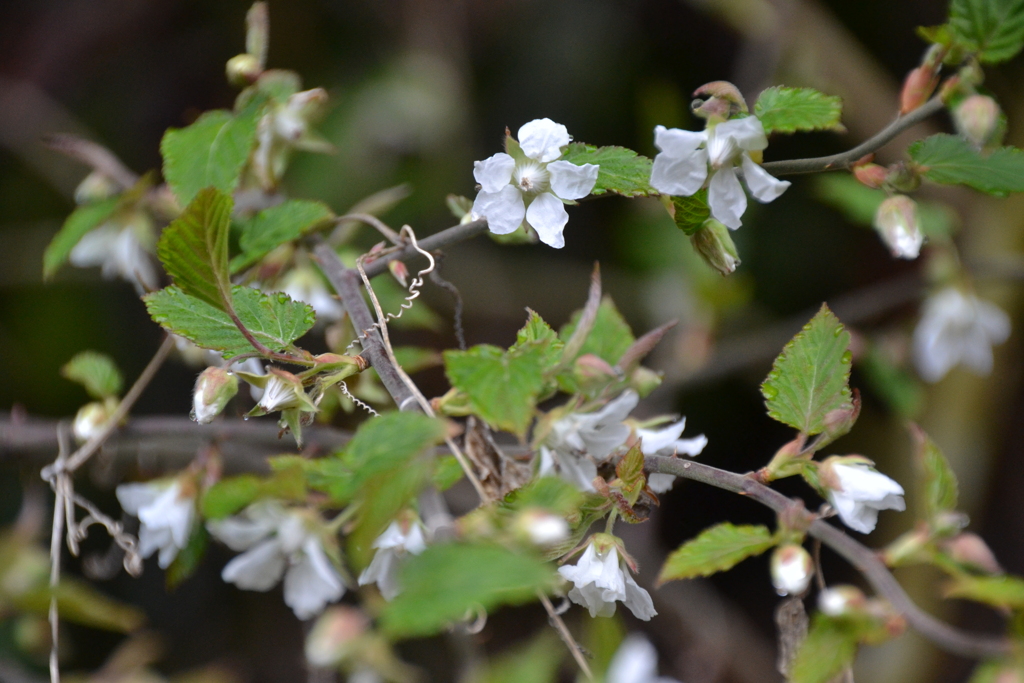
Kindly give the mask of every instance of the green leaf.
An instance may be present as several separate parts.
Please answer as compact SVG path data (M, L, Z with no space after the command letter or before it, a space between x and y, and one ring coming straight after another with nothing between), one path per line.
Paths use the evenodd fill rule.
M529 347L535 347L543 349L543 362L545 366L554 366L560 359L564 344L555 331L534 311L528 308L529 317L524 327L518 331L516 344L512 347L513 351L525 349Z
M819 312L785 347L774 363L771 371L760 388L765 398L769 416L811 436L825 430L825 416L831 411L839 409L849 410L853 407L849 383L851 355L848 350L850 335L824 303Z
M231 260L230 269L233 274L251 266L279 246L303 236L325 222L333 219L334 215L330 208L323 203L305 200L290 200L276 206L265 209L253 217L243 222L239 242L241 253Z
M555 683L558 679L558 672L566 651L564 646L553 636L552 631L543 631L525 647L518 647L496 659L488 666L481 679L481 683Z
M451 455L447 455L437 459L432 477L433 485L440 491L445 491L450 488L463 478L465 473L461 465L455 457Z
M510 492L498 503L501 509L516 512L530 508L540 508L561 516L566 516L578 512L579 508L583 501L583 494L578 488L563 479L556 477L540 477L523 487Z
M671 213L677 227L681 229L686 235L691 236L697 232L711 216L707 198L708 189L702 188L692 195L685 197L674 196L671 198L672 208Z
M209 534L203 524L197 524L194 529L185 547L181 549L167 569L166 576L166 584L169 589L173 589L195 573L204 557L209 540Z
M983 577L962 575L945 591L945 597L966 599L984 603L999 608L1024 609L1024 579L1013 576L987 576Z
M118 602L100 593L87 583L64 576L57 587L52 590L44 584L27 592L12 597L11 602L19 609L44 614L48 612L51 595L56 595L60 619L83 625L115 632L128 633L140 627L145 621L145 615L135 607Z
M945 134L937 134L914 143L908 150L909 155L922 170L926 178L934 182L944 184L963 184L983 192L1004 197L1007 193L1024 191L1024 151L1011 147L1002 147L985 156L973 149L963 137Z
M958 43L969 51L978 53L979 60L986 63L997 63L1008 60L1017 54L1024 45L1024 0L952 0L950 7L949 29Z
M635 340L629 325L618 311L610 297L606 296L601 303L594 324L576 357L588 354L594 354L614 366ZM568 323L560 330L559 335L562 340L567 342L571 337L579 321L582 311L576 311Z
M912 424L910 428L916 447L916 463L921 474L926 519L932 519L935 515L956 509L958 500L958 484L956 476L942 452L922 429Z
M151 317L168 331L181 335L201 347L221 352L226 359L253 351L253 347L224 312L172 286L143 297ZM311 307L301 302L295 302L283 293L266 294L249 287L235 286L232 295L236 313L241 321L256 339L273 351L282 351L312 327L315 321L315 315Z
M545 349L541 347L530 347L506 352L492 345L477 345L466 351L449 350L444 352L446 373L453 387L467 395L471 410L492 427L509 431L521 436L525 434L534 413L537 398L544 387Z
M829 96L812 88L794 88L774 86L763 90L754 106L754 112L768 134L773 132L790 133L799 131L830 130L840 132L846 131L840 121L842 110L842 99L836 96Z
M561 159L579 165L590 163L599 165L598 179L591 195L601 195L609 192L629 197L640 197L653 196L659 194L649 184L652 166L652 160L626 148L614 146L596 147L580 143L571 143Z
M826 617L820 613L815 615L807 637L798 650L792 664L789 680L793 683L828 683L850 666L857 652L857 634L844 625Z
M264 100L258 96L236 115L226 110L208 111L186 128L168 130L163 137L160 147L164 162L163 174L181 206L187 206L202 188L212 187L229 194L235 190L243 167L255 143L257 126Z
M682 545L667 558L658 579L659 583L672 580L706 576L722 571L728 570L744 559L761 554L774 545L775 541L767 527L759 525L733 525L729 523L722 523L707 529L695 538Z
M411 505L429 477L431 463L423 460L413 460L363 479L358 490L359 522L347 538L353 566L359 568L368 566L375 551L372 544L402 509Z
M83 351L76 355L66 364L61 368L61 375L69 380L83 385L90 396L98 400L119 396L123 386L123 379L113 360L109 356L93 351Z
M496 545L474 545L459 543L431 545L422 554L408 558L400 569L399 582L403 590L396 599L385 606L381 615L382 629L393 637L425 636L444 630L448 624L472 616L477 609L490 610L502 604L521 604L536 599L537 591L544 591L553 583L554 573L551 566L535 557L516 553Z
M231 286L228 269L228 240L233 202L231 198L214 188L205 188L198 193L182 214L164 229L157 245L158 256L174 282L183 292L212 306L226 311L231 309Z
M262 486L262 480L254 474L243 474L218 481L208 488L202 498L200 508L204 519L220 519L234 514L247 506L254 501L259 494Z
M81 239L89 232L103 223L114 214L118 207L120 199L116 196L108 199L78 207L71 213L45 250L43 257L43 274L44 280L50 279L67 260L71 252Z

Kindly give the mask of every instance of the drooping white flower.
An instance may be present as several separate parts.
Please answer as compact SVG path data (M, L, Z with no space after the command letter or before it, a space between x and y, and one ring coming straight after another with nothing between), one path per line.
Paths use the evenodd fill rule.
M471 211L475 218L487 218L489 229L496 234L509 234L518 229L524 220L536 231L541 241L557 249L564 246L563 230L569 218L563 204L587 196L596 184L599 167L593 164L578 165L558 158L571 139L565 127L544 117L525 124L518 130L518 147L510 145L509 153L499 153L474 164L474 177L481 187Z
M605 676L606 683L679 683L676 679L658 676L657 668L658 658L656 649L647 638L639 634L632 633L622 642L612 658Z
M360 586L376 582L381 594L389 602L399 594L400 590L397 580L397 574L400 563L407 554L418 555L426 549L426 543L419 522L412 521L406 525L409 529L403 529L403 525L398 521L394 521L388 527L373 543L373 547L377 549L372 561L359 576L358 582Z
M707 180L709 205L712 217L734 230L742 226L741 218L747 207L747 199L739 180L738 167L742 170L743 179L750 193L760 202L767 203L781 195L792 183L774 178L750 157L750 153L767 148L767 139L763 126L756 116L720 122L703 132L668 129L658 125L655 129L655 144L661 152L654 159L650 184L661 193L679 196L691 196L703 187Z
M345 589L342 579L324 550L324 538L314 521L300 511L288 510L275 501L261 501L247 507L240 515L207 523L209 532L233 550L244 552L229 562L222 571L223 580L246 590L268 591L284 577L284 600L300 619L307 619L322 611L326 605L341 598Z
M313 307L318 320L331 321L337 321L344 315L345 311L341 303L332 295L327 286L316 272L311 268L301 266L292 269L279 285L279 289L294 300L306 303Z
M574 602L587 608L592 616L612 616L616 609L616 602L621 602L638 618L646 621L656 615L651 598L647 591L637 585L628 570L624 569L614 539L603 534L595 534L577 564L560 567L558 571L565 579L573 582L574 586L567 595Z
M800 595L807 590L814 572L812 559L807 551L801 546L791 543L779 547L774 551L770 564L772 581L774 586L780 595Z
M918 257L924 238L919 226L917 206L913 199L905 195L895 195L886 199L879 205L874 218L874 226L894 257L912 260Z
M191 417L200 424L208 424L220 413L237 392L238 386L238 381L235 375L219 367L209 367L199 375L194 390Z
M686 421L685 417L678 421L657 429L637 429L637 435L641 440L641 450L645 456L654 455L670 456L680 454L691 456L699 455L707 444L709 440L703 434L693 438L685 439L680 438L685 428ZM662 493L671 489L676 479L675 475L658 473L647 474L647 486L656 493Z
M142 242L151 243L152 237L148 219L140 216L139 220L130 222L110 221L96 228L83 236L70 252L68 259L71 264L82 268L100 266L103 277L109 279L119 277L133 284L140 294L159 288L159 280L151 258Z
M1003 343L1010 335L1011 325L1008 315L994 304L981 300L954 287L949 287L926 299L921 318L914 332L914 359L919 372L926 381L936 382L944 377L956 364L963 364L978 374L985 375L991 371L993 363L992 345Z
M314 133L311 125L320 115L324 109L328 96L323 87L292 93L284 103L274 104L260 120L257 127L257 144L252 156L252 169L263 188L269 190L275 187L284 173L292 150L301 150L313 152L329 152L334 148L325 140Z
M116 496L124 511L139 518L141 525L139 535L139 552L145 559L159 550L158 563L161 568L167 568L181 550L186 546L191 535L195 518L195 492L186 492L181 478L170 480L158 480L145 483L132 483L119 485L116 490Z
M540 448L540 465L539 472L542 476L557 473L583 490L594 491L592 481L597 475L597 463L602 461L627 440L630 434L630 427L623 423L640 399L636 392L628 389L599 410L591 413L580 413L572 412L553 422L550 432Z
M884 509L905 510L905 503L903 498L904 490L897 482L873 469L868 463L862 461L836 460L830 458L824 462L821 470L823 483L828 487L827 498L845 525L861 533L869 533L875 528L879 511Z

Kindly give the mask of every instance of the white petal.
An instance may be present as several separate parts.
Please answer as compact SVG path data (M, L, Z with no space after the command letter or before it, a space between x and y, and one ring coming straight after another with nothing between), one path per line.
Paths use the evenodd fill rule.
M505 153L498 153L484 160L474 162L474 178L482 186L483 192L494 193L501 191L502 187L509 184L515 167L515 160L509 155Z
M746 196L733 168L729 167L720 169L714 173L709 184L708 202L713 217L731 229L737 229L742 225L741 218L747 206Z
M768 142L763 126L758 118L752 116L741 119L735 119L718 124L714 130L714 134L723 138L728 138L740 149L747 151L756 151L766 149Z
M619 647L609 665L605 678L610 683L654 683L659 680L657 676L657 653L653 645L644 636L637 634L630 634Z
M548 162L559 158L562 153L560 148L569 144L571 139L564 125L558 124L547 118L533 120L523 125L517 133L518 141L525 155L540 162Z
M883 499L890 494L903 495L905 490L894 480L866 466L836 464L832 466L834 472L839 479L842 493L857 500L866 501L877 501Z
M140 509L151 504L165 491L166 487L152 483L132 483L119 485L116 490L116 496L123 510L128 513L137 516Z
M624 572L625 586L625 598L622 603L633 613L636 618L647 621L657 614L654 608L652 599L648 592L639 586L628 572Z
M76 267L90 267L102 265L108 261L120 231L118 227L110 224L105 224L84 235L70 252L68 258L69 262Z
M497 192L492 193L481 190L477 195L472 210L473 216L487 218L489 230L496 234L508 234L517 230L525 218L526 212L522 194L515 186L507 184Z
M226 582L233 583L241 589L260 591L270 590L280 579L286 565L286 558L281 549L280 545L276 539L271 539L261 543L230 561L224 568L222 572L222 579Z
M381 594L387 601L393 600L400 591L397 579L398 558L394 550L388 549L378 550L370 564L360 575L358 581L359 585L366 585L376 582Z
M253 520L246 517L236 516L221 520L212 520L207 523L207 528L213 536L225 544L231 549L237 551L247 550L264 539L274 531L276 524L263 520Z
M742 166L747 187L755 198L764 203L770 202L778 197L792 184L788 181L781 181L772 176L759 165L754 162L748 154L741 154Z
M675 128L669 130L660 125L655 127L655 146L668 157L677 158L688 157L707 141L707 134L703 132L688 131Z
M548 164L547 169L550 175L550 186L553 193L559 198L566 200L576 200L587 196L593 190L597 180L600 166L593 164L578 165L568 161L555 161Z
M563 230L568 220L568 215L561 201L553 194L546 192L537 196L526 210L526 220L536 231L541 241L554 248L562 248L564 244Z
M999 344L1005 341L1009 337L1011 330L1011 324L1009 316L1001 309L991 302L975 299L975 304L977 308L978 326L983 329L991 344Z
M287 605L292 608L299 619L307 619L322 611L327 604L341 598L344 592L344 586L336 571L330 563L318 541L311 538L303 547L303 552L298 562L290 567L285 575L284 586L284 598Z
M706 180L708 171L708 158L706 150L700 148L687 156L679 157L673 157L665 153L657 154L654 160L650 182L652 186L661 193L677 196L690 196L699 190Z
M646 455L655 455L672 448L673 444L681 435L685 428L686 421L685 417L678 421L658 429L637 429L637 436L641 438L641 450Z
M676 480L676 475L660 473L652 473L647 475L647 484L650 489L658 494L667 492L673 487Z
M618 396L607 404L600 410L592 414L596 423L601 424L612 422L616 423L621 422L626 419L639 402L639 395L634 391L630 389L624 391Z
M139 538L139 552L142 557L146 558L150 557L153 553L162 548L169 545L173 545L171 533L169 529L165 528L155 528L144 525L140 527Z

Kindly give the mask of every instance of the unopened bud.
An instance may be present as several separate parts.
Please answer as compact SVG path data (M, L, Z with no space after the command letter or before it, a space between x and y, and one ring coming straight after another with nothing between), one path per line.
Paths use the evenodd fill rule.
M216 367L209 367L199 375L195 385L193 397L193 408L191 412L191 418L202 425L210 422L219 414L238 391L238 380L235 375L222 368Z
M513 524L516 534L535 545L543 547L552 545L567 540L570 534L570 527L564 518L541 509L527 509L520 513Z
M408 287L408 269L405 263L396 259L395 260L389 261L387 265L392 275L403 288Z
M882 559L888 567L895 567L925 560L929 557L926 551L930 538L929 528L922 524L919 528L906 532L891 543L882 551Z
M862 591L853 586L843 585L826 589L819 594L818 603L820 611L828 616L837 617L863 611L866 604L866 599Z
M806 591L814 572L812 560L809 554L802 546L794 544L787 544L779 547L775 550L771 559L771 575L773 584L779 595L800 595Z
M226 73L229 83L241 87L250 85L256 81L262 72L262 68L257 57L251 54L243 53L235 56L228 60L226 64Z
M854 167L853 172L856 179L864 185L873 189L879 189L884 185L888 174L888 169L878 164L868 163Z
M94 171L87 175L74 191L74 199L77 204L84 205L107 199L117 194L119 188L117 184L106 175L97 171Z
M917 169L909 166L903 162L897 162L889 166L885 182L891 187L899 192L911 192L915 191L920 187L921 181L921 176Z
M370 620L359 610L350 606L339 605L328 608L319 618L308 635L305 645L305 655L310 664L320 667L329 667L334 666L351 656L358 641L368 630Z
M824 433L828 436L830 441L834 440L848 433L856 422L859 416L861 408L861 402L856 389L854 389L855 394L850 403L826 413L824 420Z
M728 275L735 271L740 262L737 250L727 227L717 220L709 219L690 237L692 246L708 265L723 275Z
M936 535L943 536L951 536L956 534L970 523L968 516L964 513L956 511L946 511L936 515L932 521L932 528Z
M78 442L85 442L101 433L109 420L116 406L116 402L111 401L92 402L80 407L73 422L73 434Z
M736 113L748 113L748 107L739 89L732 83L725 81L715 81L703 85L694 92L694 97L710 96L708 100L696 99L692 104L692 111L698 116L707 120L711 123L723 121L732 118Z
M584 354L575 361L574 368L574 375L578 382L584 385L591 385L597 383L605 383L613 381L617 378L617 374L613 367L606 361L594 354Z
M904 115L917 109L928 100L938 84L938 65L925 64L911 71L905 79L900 97L900 114Z
M662 373L650 369L643 366L639 366L631 373L629 383L631 388L633 388L639 395L642 398L647 396L662 384L663 378Z
M894 257L911 260L918 257L923 241L923 235L920 230L916 202L906 195L895 195L884 200L876 212L874 220L874 227Z
M953 111L953 119L959 133L965 137L974 147L979 148L983 147L993 138L999 126L1000 108L994 99L988 96L977 94L966 98Z
M1002 574L1003 570L991 550L982 538L973 533L963 532L943 543L943 548L953 560L989 574Z

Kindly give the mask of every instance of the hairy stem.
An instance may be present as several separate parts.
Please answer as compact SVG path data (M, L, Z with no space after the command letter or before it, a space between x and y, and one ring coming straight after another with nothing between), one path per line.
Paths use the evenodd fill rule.
M984 658L1005 655L1010 651L1010 642L1003 638L969 633L946 624L921 609L913 602L874 551L861 544L839 529L819 519L811 524L808 533L848 561L862 573L875 590L906 618L911 627L946 651L967 657ZM738 493L758 502L779 513L799 503L760 483L750 476L730 472L692 461L669 457L649 456L644 463L646 471L670 474Z

